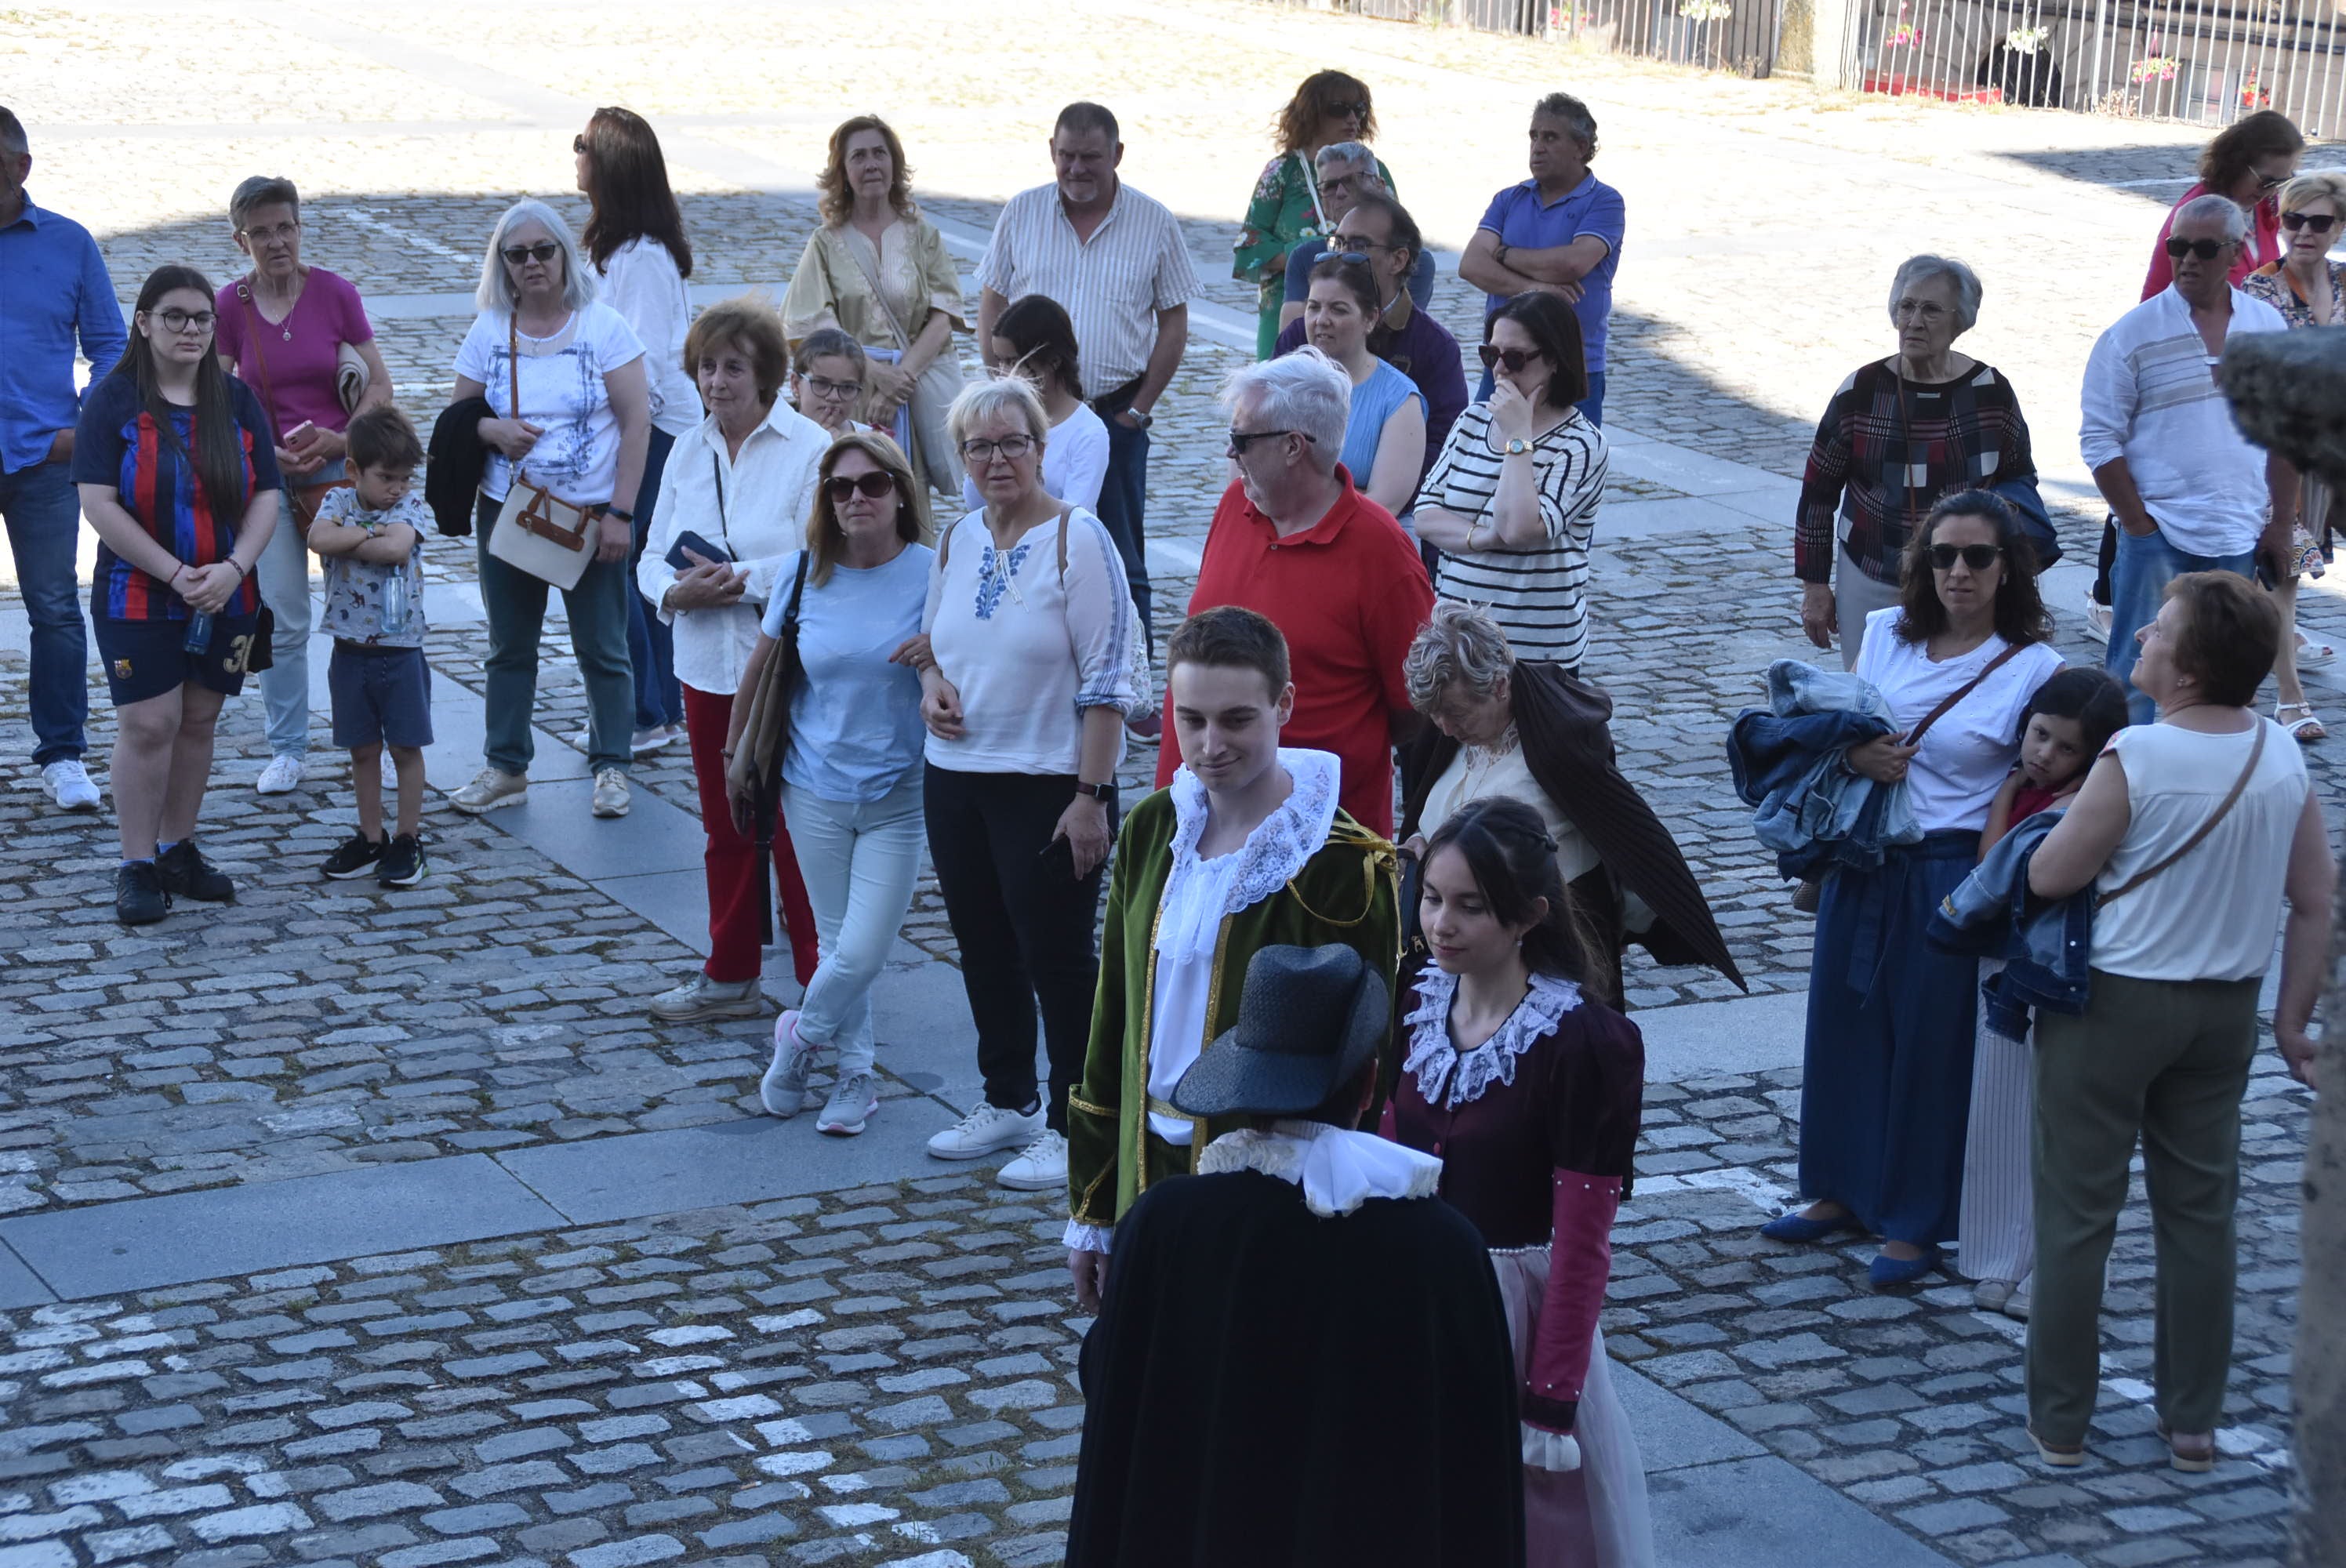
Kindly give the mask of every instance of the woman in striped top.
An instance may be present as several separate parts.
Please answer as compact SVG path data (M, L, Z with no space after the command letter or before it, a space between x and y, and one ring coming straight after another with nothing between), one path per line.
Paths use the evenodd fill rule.
M1605 436L1576 410L1587 384L1578 321L1568 305L1549 293L1525 293L1509 300L1487 321L1481 357L1495 377L1492 395L1462 412L1420 492L1413 521L1420 537L1442 551L1434 576L1437 597L1478 605L1502 627L1520 659L1577 669L1586 647L1586 592L1590 539L1609 463Z

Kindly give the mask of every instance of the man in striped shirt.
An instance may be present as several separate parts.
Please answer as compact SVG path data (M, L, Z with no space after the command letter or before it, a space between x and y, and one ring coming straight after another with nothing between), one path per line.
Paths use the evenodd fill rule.
M1005 205L976 274L981 290L978 339L989 364L1005 369L994 357L994 323L1010 302L1042 293L1065 307L1075 329L1085 394L1108 428L1111 451L1097 512L1117 546L1144 626L1152 605L1145 556L1144 509L1151 412L1178 367L1188 339L1188 301L1201 290L1177 222L1164 205L1122 184L1117 173L1124 150L1114 114L1099 105L1077 101L1060 111L1050 141L1056 180L1019 193Z

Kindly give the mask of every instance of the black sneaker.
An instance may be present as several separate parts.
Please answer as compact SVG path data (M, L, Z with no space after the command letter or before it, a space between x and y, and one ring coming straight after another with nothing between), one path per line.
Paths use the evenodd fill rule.
M351 880L372 873L384 859L387 846L383 840L368 839L362 833L354 832L352 836L339 846L321 866L322 874L332 880Z
M205 860L192 837L178 842L157 859L155 865L164 889L171 894L201 901L234 903L235 891L233 881Z
M141 925L163 921L171 907L171 900L153 861L124 862L117 870L116 901L117 921L126 925Z
M388 888L411 887L421 881L427 871L427 860L415 835L401 834L392 839L387 848L382 850L378 880L380 885Z

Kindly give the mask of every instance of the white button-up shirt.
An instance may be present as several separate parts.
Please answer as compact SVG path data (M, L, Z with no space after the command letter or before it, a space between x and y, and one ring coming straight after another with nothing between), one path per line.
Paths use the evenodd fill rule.
M1047 296L1066 309L1076 335L1086 398L1098 398L1143 374L1158 338L1157 312L1186 304L1202 290L1177 221L1163 205L1120 182L1108 212L1087 239L1078 239L1054 183L1017 193L1003 208L975 276L979 285L1013 302L1033 293Z
M778 400L733 457L713 414L677 442L666 464L648 540L638 567L638 586L673 630L675 675L681 684L715 696L734 694L760 632L760 616L781 567L803 546L821 459L831 443L826 431ZM679 535L688 530L726 551L749 574L744 596L733 606L673 611L661 602L678 575L665 558Z

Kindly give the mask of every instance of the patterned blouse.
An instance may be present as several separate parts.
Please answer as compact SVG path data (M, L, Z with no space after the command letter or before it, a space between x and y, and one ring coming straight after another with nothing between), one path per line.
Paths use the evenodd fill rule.
M2283 271L2280 261L2266 263L2238 284L2241 290L2278 309L2292 330L2317 324L2310 303L2299 291L2299 283ZM2334 301L2330 325L2346 324L2346 263L2330 260L2330 280Z
M1337 215L1323 210L1310 152L1284 152L1266 165L1252 195L1243 226L1234 244L1233 278L1257 283L1259 290L1259 359L1270 358L1285 288L1284 262L1288 251L1301 239L1327 237L1333 229ZM1393 188L1391 172L1379 159L1376 169L1389 192Z

